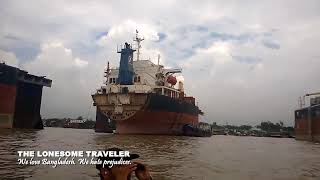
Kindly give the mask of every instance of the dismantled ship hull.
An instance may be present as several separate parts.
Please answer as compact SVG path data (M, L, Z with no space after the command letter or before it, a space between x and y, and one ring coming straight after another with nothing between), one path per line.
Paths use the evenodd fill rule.
M52 81L43 77L32 75L27 72L11 66L1 63L0 66L0 128L30 128L39 129L43 128L43 126L40 114L42 91L43 86L51 86Z
M303 140L320 142L320 103L319 105L301 109L300 110L296 110L295 115L295 138L298 140Z
M310 101L310 106L295 111L295 138L298 140L304 140L311 141L320 142L320 96L319 97L311 98ZM319 95L320 93L315 93L311 94L308 94L304 96Z

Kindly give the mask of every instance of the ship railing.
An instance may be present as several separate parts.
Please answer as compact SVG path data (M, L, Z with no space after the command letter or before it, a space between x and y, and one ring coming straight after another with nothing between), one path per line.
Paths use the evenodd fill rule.
M153 89L154 92L157 93L161 94L162 95L168 96L174 98L178 98L180 97L180 93L182 93L178 90L170 87L164 86L155 86Z
M102 88L102 94L123 93L123 92L130 93L147 93L152 92L152 87L148 85L141 84L129 85L112 84L108 84ZM125 88L125 92L124 90Z
M51 87L52 81L53 80L48 79L43 76L37 76L25 73L25 74L19 76L18 79L19 81L27 83L40 85L42 86Z

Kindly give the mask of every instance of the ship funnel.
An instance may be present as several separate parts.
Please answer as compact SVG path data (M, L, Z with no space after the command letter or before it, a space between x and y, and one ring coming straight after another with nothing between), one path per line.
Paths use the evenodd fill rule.
M133 77L134 73L133 66L133 52L136 50L133 50L130 44L126 43L125 42L125 46L121 49L122 50L117 52L120 53L121 53L119 70L118 79L118 83L122 85L132 85L133 83Z

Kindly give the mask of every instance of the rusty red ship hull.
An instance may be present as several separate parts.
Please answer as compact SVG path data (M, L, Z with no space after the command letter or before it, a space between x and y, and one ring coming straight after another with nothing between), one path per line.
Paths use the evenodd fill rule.
M0 84L0 100L1 98L0 105L0 118L2 122L1 123L1 127L8 128L12 128L13 123L12 123L13 121L15 106L16 91L16 87L12 85L6 84Z
M169 112L161 111L139 111L132 117L126 120L120 121L116 121L116 132L122 134L154 134L175 135L179 135L183 134L183 126L187 124L195 126L198 125L198 115L192 115L184 113Z
M306 108L300 109L295 111L295 136L297 140L304 140L311 141L320 142L320 103L319 105L311 106Z
M199 121L197 116L202 113L199 109L194 103L194 97L173 98L161 95L151 93L147 95L146 104L132 116L126 119L122 120L116 120L104 113L97 106L97 112L96 127L96 132L109 132L110 128L110 124L107 124L108 120L115 123L115 132L121 134L147 134L170 135L183 135L183 128L185 125L198 126Z

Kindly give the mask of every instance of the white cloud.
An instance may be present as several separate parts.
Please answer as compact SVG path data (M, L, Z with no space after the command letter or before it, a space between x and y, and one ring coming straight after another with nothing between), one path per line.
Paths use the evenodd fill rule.
M88 65L88 62L73 56L71 49L65 48L63 44L60 42L54 42L50 43L45 43L41 45L41 51L36 58L36 59L25 64L25 68L32 70L35 73L44 73L49 74L54 73L57 69L61 70L62 69L66 69L76 67L83 67Z
M75 65L80 67L84 67L88 65L88 61L82 60L78 58L75 58L74 62L75 60Z
M128 39L131 43L134 36L134 32L135 33L137 29L140 35L138 36L148 41L155 41L159 40L158 32L153 29L150 25L141 23L138 23L130 19L120 24L116 24L110 28L110 29L107 34L101 37L97 42L98 45L103 46L111 42L121 42L128 41Z
M46 75L48 78L53 80L52 87L44 89L43 97L42 110L44 117L50 117L54 116L59 117L77 117L78 115L87 116L89 104L91 100L90 94L94 88L93 82L97 84L96 80L100 78L91 78L95 75L91 72L94 70L88 68L88 62L74 56L72 50L67 48L60 42L54 42L50 43L41 44L41 51L35 59L29 62L23 63L23 68L33 74L42 75ZM92 86L90 88L86 87L90 85Z
M14 53L10 52L6 52L6 51L0 49L0 60L1 64L3 62L7 64L8 65L16 67L19 67L19 61Z

